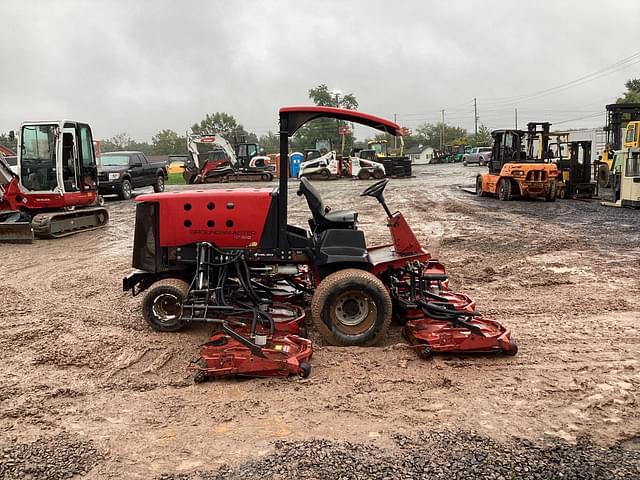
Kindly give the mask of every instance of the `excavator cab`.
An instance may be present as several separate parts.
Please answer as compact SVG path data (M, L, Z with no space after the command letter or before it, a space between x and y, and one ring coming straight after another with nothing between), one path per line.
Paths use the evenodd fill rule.
M64 193L97 191L97 169L91 130L87 124L66 121L54 122L23 123L20 130L17 168L21 186L28 192L59 193L64 197Z
M260 156L260 153L258 145L254 143L241 143L236 145L236 155L239 167L242 168L247 168L251 159L256 156Z

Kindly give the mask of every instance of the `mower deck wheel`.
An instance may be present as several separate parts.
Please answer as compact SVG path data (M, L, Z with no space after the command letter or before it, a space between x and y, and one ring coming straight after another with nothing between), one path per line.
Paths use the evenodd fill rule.
M421 359L426 360L428 360L432 358L434 353L432 348L429 346L424 346L418 350L418 355Z
M392 316L392 304L389 294L384 285L376 276L366 271L357 269L344 269L333 273L323 279L315 291L311 304L311 316L314 324L325 341L332 345L345 346L370 346L378 343L387 332Z
M201 371L200 371L196 373L194 377L194 383L198 383L197 384L205 382L208 378L207 374L205 372Z
M518 349L518 345L515 339L511 337L510 342L510 348L506 348L502 347L501 350L504 355L513 356L517 355Z
M182 305L188 294L189 286L186 282L180 279L172 278L166 278L154 283L147 291L143 299L143 317L154 330L166 332L171 332L180 330L185 326L185 322L181 320L182 312Z
M301 362L299 366L301 371L300 370L299 376L302 378L306 378L310 375L311 371L311 366L309 363L305 362Z

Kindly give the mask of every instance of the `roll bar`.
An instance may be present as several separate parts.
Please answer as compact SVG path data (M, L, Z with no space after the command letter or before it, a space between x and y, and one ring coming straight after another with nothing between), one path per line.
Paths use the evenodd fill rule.
M296 133L307 122L320 118L332 118L360 124L388 133L394 136L402 136L403 132L400 126L394 122L368 114L352 110L320 106L288 106L280 108L279 113L280 136L279 181L278 210L278 247L283 255L289 248L287 237L287 204L289 163L288 158L288 139Z

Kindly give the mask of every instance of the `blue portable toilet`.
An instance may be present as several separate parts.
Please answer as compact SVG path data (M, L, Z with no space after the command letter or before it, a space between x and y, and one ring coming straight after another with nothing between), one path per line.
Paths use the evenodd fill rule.
M290 154L289 162L290 164L290 176L293 178L297 178L300 169L300 165L304 159L304 155L299 152L294 152Z

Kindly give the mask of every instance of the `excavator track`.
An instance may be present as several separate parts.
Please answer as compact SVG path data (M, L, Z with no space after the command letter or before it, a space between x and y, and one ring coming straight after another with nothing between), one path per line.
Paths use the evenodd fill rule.
M267 182L273 180L274 176L272 172L266 171L264 172L252 172L232 173L224 175L212 176L206 177L206 183L217 183L240 182L255 182L262 181Z
M106 226L109 220L109 214L106 208L98 207L93 208L84 208L71 211L59 212L41 213L34 216L31 222L35 237L40 238L58 238L67 236L84 231L92 230Z

